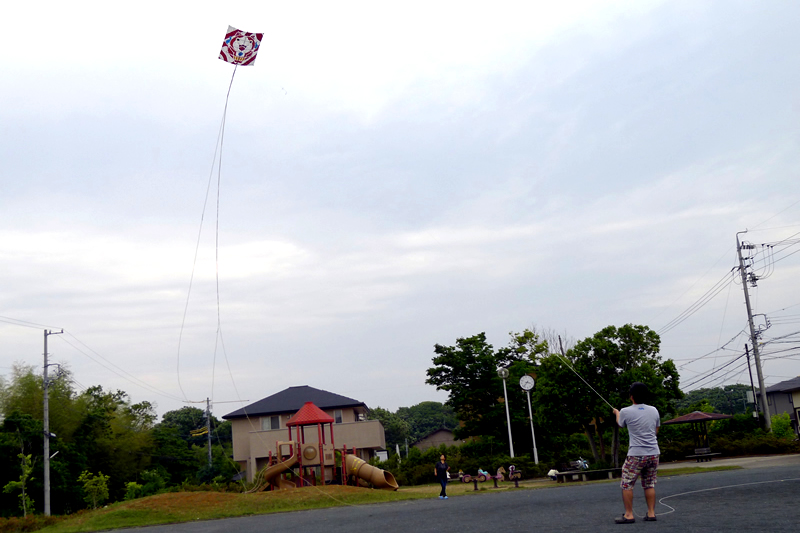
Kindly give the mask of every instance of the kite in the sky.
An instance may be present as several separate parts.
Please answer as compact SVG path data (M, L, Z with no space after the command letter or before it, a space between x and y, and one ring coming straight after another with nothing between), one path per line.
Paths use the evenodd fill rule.
M233 71L225 100L225 104L216 147L212 161L212 167L206 192L206 203L204 203L194 262L189 284L189 288L178 340L178 384L187 402L188 398L183 389L180 379L180 365L181 343L188 310L194 275L194 270L197 265L197 257L208 198L215 167L217 172L217 218L215 244L216 256L219 257L219 215L221 172L225 127L229 98L235 74L239 66L253 65L260 47L264 34L244 32L229 25L218 58L234 65ZM217 338L218 342L222 340L219 287L219 264L217 263L216 273L217 307ZM216 345L213 353L216 359Z
M248 33L229 26L220 52L219 59L237 65L245 66L253 64L256 58L263 37L263 33Z

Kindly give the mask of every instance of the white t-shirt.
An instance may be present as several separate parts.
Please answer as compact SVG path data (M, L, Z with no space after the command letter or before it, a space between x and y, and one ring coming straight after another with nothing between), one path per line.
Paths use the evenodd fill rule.
M657 439L657 429L660 425L660 416L656 408L645 404L635 404L620 410L619 423L620 427L629 427L629 445L628 456L641 456L660 455Z

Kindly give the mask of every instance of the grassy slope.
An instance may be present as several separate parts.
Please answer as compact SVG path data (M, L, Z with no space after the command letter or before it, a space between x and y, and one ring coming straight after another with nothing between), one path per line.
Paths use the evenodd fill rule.
M98 510L78 513L64 518L59 523L41 530L42 533L81 533L113 529L205 520L348 505L354 505L436 497L441 487L437 484L404 488L395 492L343 486L314 487L252 494L219 493L213 492L190 492L170 493L113 504ZM472 483L452 483L447 489L451 496L478 494L494 490L492 483L479 484L480 490L476 493ZM702 472L736 469L741 467L689 467L662 471L659 476L668 476ZM535 480L522 483L519 489L542 488L555 486L551 480ZM511 482L500 482L500 488L504 490L515 488ZM605 480L590 483L612 482Z

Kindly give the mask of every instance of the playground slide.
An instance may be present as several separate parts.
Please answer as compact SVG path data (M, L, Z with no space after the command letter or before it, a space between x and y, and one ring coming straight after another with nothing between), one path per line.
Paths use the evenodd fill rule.
M298 461L297 455L293 455L284 461L271 466L264 471L263 478L263 487L266 487L270 483L276 485L279 489L292 488L296 487L295 483L279 478L274 481L272 480L295 465Z
M389 472L379 469L368 464L363 460L352 455L348 454L345 460L345 466L347 474L352 474L370 483L376 488L396 491L399 487L393 475Z

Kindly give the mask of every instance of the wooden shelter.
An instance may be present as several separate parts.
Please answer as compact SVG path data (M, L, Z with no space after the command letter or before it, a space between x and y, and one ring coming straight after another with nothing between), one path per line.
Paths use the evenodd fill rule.
M699 462L706 460L710 461L712 456L720 454L718 453L711 453L707 429L707 422L715 420L732 418L732 415L721 414L717 413L707 413L699 411L695 411L664 422L661 425L679 424L683 424L687 423L692 425L695 447L695 454L686 458L695 458Z

